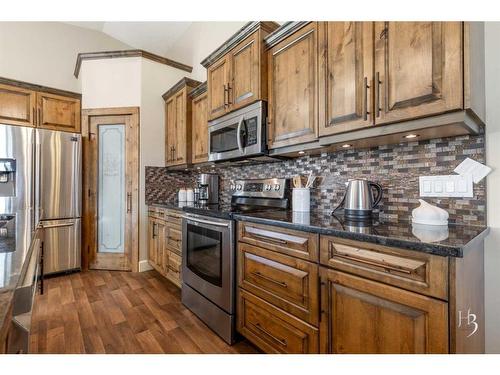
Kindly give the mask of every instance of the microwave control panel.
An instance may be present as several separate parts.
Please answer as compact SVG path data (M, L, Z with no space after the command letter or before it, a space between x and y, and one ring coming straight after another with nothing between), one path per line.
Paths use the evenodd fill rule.
M246 146L249 146L257 144L258 138L258 133L257 135L258 129L257 118L256 116L246 120L246 127L247 131L246 138Z

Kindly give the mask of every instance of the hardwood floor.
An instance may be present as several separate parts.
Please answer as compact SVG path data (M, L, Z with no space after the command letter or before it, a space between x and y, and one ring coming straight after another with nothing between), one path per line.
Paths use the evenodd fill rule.
M258 353L257 349L245 339L230 347L192 313L184 307L180 301L180 290L155 271L136 273L112 271L90 271L46 279L46 289L44 295L37 295L33 316L30 353Z

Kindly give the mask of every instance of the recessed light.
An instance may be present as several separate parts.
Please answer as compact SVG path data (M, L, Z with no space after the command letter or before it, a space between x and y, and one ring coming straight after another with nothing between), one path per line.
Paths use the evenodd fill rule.
M299 151L298 154L301 155L305 154L305 151Z
M349 148L353 146L350 144L344 144L340 147L345 148Z
M202 168L198 166L197 169L198 170L200 170Z
M405 135L404 138L409 139L416 138L420 136L417 134L407 134L409 135Z

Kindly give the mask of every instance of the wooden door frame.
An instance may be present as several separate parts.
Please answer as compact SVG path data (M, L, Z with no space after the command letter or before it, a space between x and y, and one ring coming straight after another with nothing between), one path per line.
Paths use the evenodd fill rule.
M83 165L82 204L83 209L82 216L82 270L89 270L90 258L89 250L91 245L95 245L89 235L90 230L93 218L91 215L92 209L90 202L88 193L91 179L93 178L90 173L91 169L86 167L90 164L89 157L90 144L89 133L91 119L95 117L116 116L131 116L131 121L136 125L138 130L137 139L138 146L137 155L138 159L137 168L137 183L134 188L136 197L135 199L137 208L136 212L132 214L132 226L136 234L131 245L131 268L132 272L138 272L139 268L139 211L140 157L140 107L120 107L118 108L98 108L82 109L82 117L81 126L83 157Z

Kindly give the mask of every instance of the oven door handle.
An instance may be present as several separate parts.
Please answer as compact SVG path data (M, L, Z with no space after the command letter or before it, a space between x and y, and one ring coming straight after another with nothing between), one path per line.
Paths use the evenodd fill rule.
M241 116L240 120L238 124L237 131L237 143L239 151L243 154L244 153L244 149L242 144L241 133L241 128L243 124L244 120L244 116Z
M194 218L187 216L183 216L184 219L199 223L212 225L217 226L225 227L229 227L230 224L228 223L214 222L212 221L195 218Z

